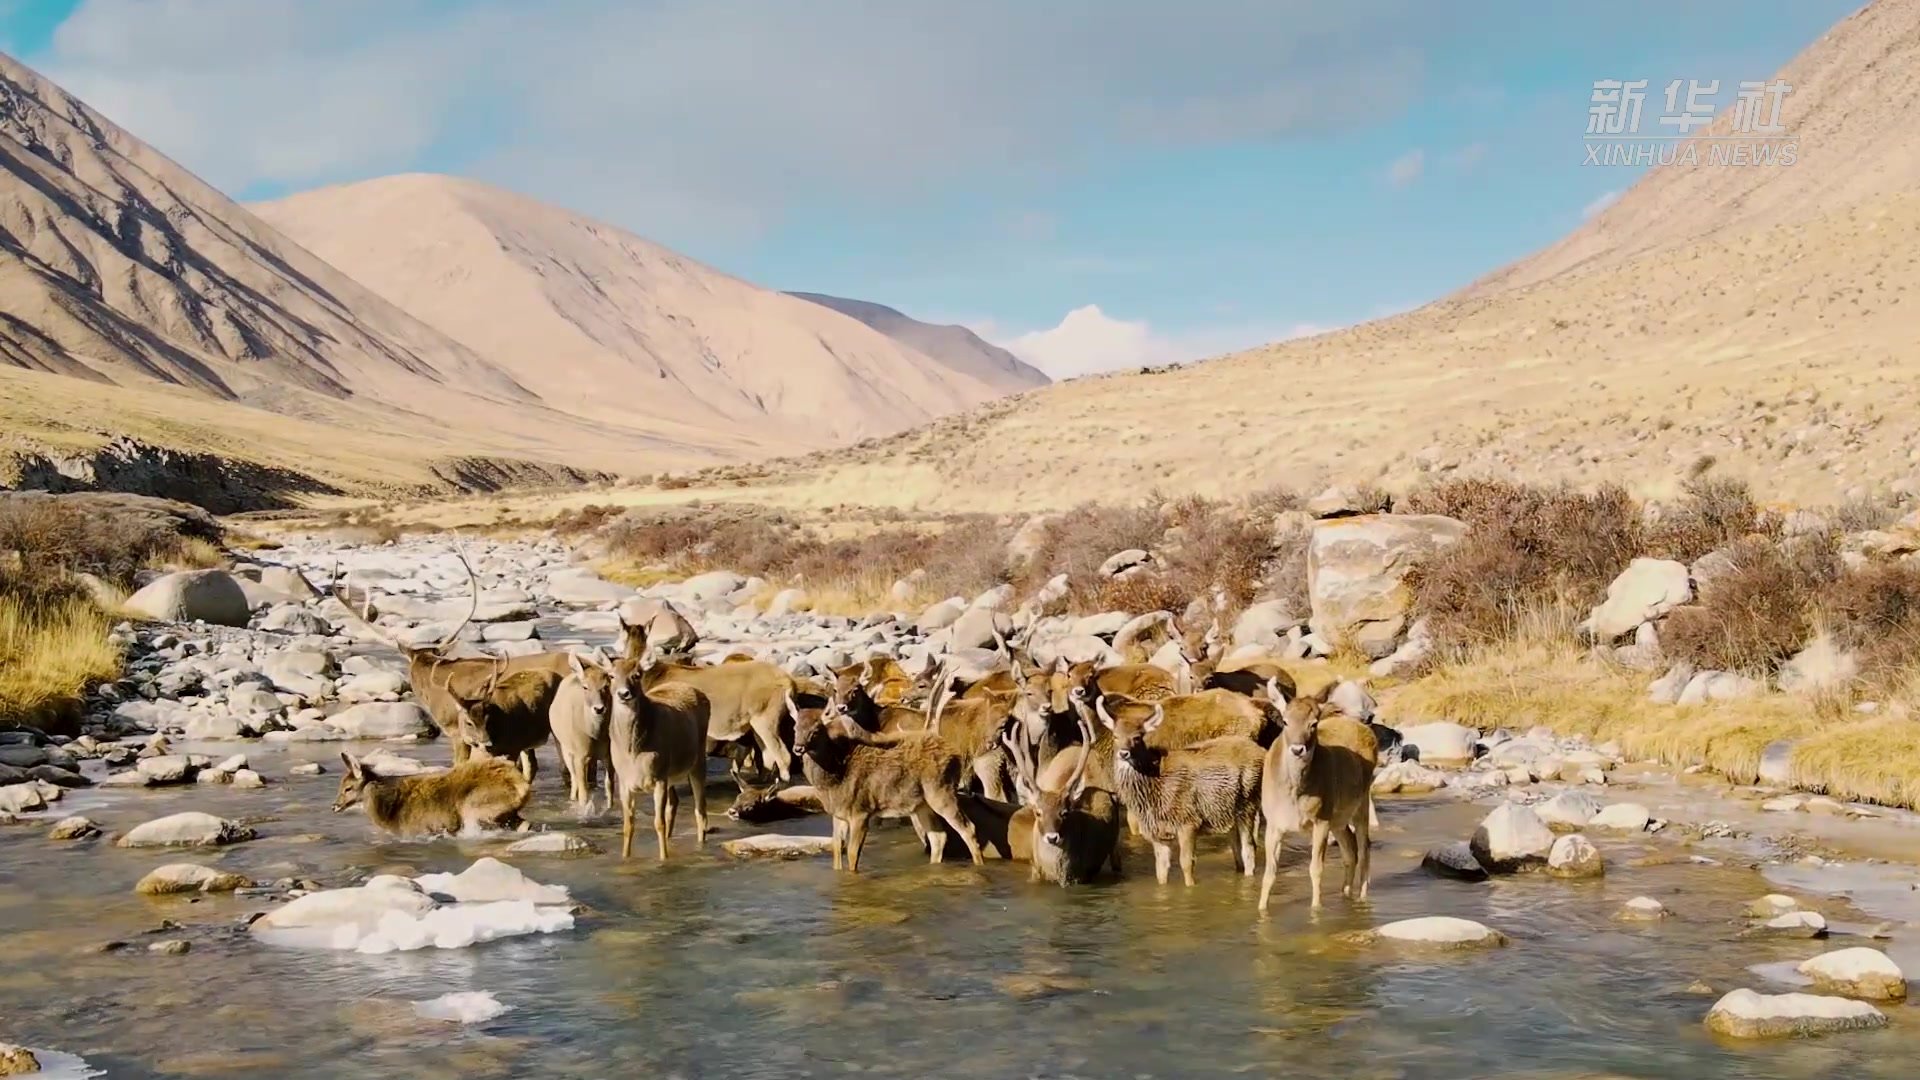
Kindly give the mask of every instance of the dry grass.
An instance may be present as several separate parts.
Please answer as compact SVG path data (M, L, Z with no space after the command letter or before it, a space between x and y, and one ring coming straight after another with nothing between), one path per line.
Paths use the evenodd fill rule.
M1725 550L1731 566L1703 584L1696 603L1675 610L1660 627L1663 651L1671 658L1686 661L1700 668L1739 671L1765 675L1797 651L1812 637L1817 599L1839 577L1839 561L1831 541L1824 537L1779 541L1756 535L1738 540Z
M1895 701L1884 714L1869 716L1834 709L1831 703L1778 694L1742 701L1683 707L1657 705L1647 699L1644 675L1614 670L1588 660L1571 641L1530 637L1484 650L1382 695L1382 713L1395 724L1447 719L1488 731L1502 727L1522 733L1538 724L1558 733L1617 743L1628 757L1656 760L1674 767L1702 764L1738 783L1754 783L1764 748L1778 739L1799 739L1791 761L1796 784L1840 798L1920 809L1920 721L1911 719L1911 705ZM1908 701L1920 704L1920 681L1908 689Z
M0 724L15 722L30 726L58 728L71 725L84 691L94 683L118 677L120 650L107 639L113 620L84 593L74 592L59 597L32 598L0 590Z

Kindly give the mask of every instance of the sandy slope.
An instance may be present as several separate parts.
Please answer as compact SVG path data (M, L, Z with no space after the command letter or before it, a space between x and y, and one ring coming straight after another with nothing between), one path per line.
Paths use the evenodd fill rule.
M808 292L791 292L794 296L845 314L959 372L975 377L1006 393L1015 393L1051 382L1047 375L1003 348L989 343L964 326L925 323L879 303Z
M256 213L355 278L484 356L561 410L616 422L641 421L671 432L732 432L765 452L822 446L900 429L999 396L995 387L946 367L838 312L738 280L616 228L481 183L418 173L324 189L253 207Z
M1920 0L1881 0L1810 46L1780 74L1796 87L1784 119L1803 136L1795 167L1656 170L1593 222L1542 253L1488 277L1460 295L1405 315L1154 375L1118 375L1057 384L861 451L783 468L769 498L999 508L1056 506L1091 496L1162 490L1225 493L1272 482L1310 488L1334 478L1416 484L1423 476L1477 472L1586 483L1610 478L1659 495L1705 455L1779 498L1830 503L1856 491L1920 481L1913 417L1920 415L1920 124Z

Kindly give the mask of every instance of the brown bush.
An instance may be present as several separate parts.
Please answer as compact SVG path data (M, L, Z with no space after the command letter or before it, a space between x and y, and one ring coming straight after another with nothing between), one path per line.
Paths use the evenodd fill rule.
M20 578L57 578L64 574L87 572L124 587L130 585L136 570L184 557L221 539L220 528L203 510L165 500L110 494L47 495L36 491L0 495L0 553L17 569Z
M1861 659L1863 678L1884 682L1891 681L1920 666L1920 564L1879 560L1840 574L1817 600L1816 620L1830 630L1841 645L1855 652Z
M1702 668L1760 673L1771 671L1801 648L1813 633L1815 604L1839 577L1839 564L1831 539L1822 536L1781 542L1752 535L1729 545L1730 567L1704 584L1696 603L1675 610L1660 624L1662 647L1666 655Z
M1867 497L1847 501L1834 509L1829 517L1832 527L1843 533L1853 533L1884 529L1902 516L1902 511L1897 504L1887 499Z
M1780 516L1762 510L1753 498L1746 484L1741 481L1700 476L1686 482L1681 498L1663 508L1647 529L1645 554L1691 563L1704 555L1750 535L1778 536L1781 524Z
M1415 570L1408 578L1415 595L1414 615L1427 618L1439 653L1453 655L1472 647L1518 636L1524 622L1544 610L1571 610L1598 601L1610 581L1639 551L1642 535L1639 508L1622 488L1610 486L1588 494L1566 487L1534 487L1493 480L1461 480L1414 492L1404 503L1411 512L1444 514L1468 522L1470 534Z

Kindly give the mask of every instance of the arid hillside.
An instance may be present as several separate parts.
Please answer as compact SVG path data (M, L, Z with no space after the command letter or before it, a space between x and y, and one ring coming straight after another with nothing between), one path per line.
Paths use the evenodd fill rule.
M1114 375L1059 384L871 446L785 465L763 483L762 497L785 503L842 502L948 509L1038 508L1150 490L1223 494L1277 482L1304 489L1327 480L1377 481L1402 487L1434 474L1491 473L1522 480L1621 480L1657 496L1708 457L1771 498L1834 503L1854 489L1913 483L1920 470L1911 417L1920 414L1920 363L1913 333L1920 317L1920 141L1920 2L1883 0L1836 27L1780 72L1795 89L1782 119L1800 135L1799 163L1787 168L1706 166L1652 171L1606 212L1560 243L1449 298L1405 315L1164 372Z
M551 405L572 414L645 428L669 439L753 456L807 449L895 431L997 396L1001 392L835 311L741 281L619 229L482 183L416 173L324 189L253 207L260 216L346 273L513 375Z
M1050 383L1046 374L1005 349L988 342L964 326L926 323L912 318L895 309L873 302L808 292L795 292L791 295L845 314L961 373L979 379L1004 392L1013 393Z
M506 483L573 482L596 473L640 473L810 450L900 429L993 398L1000 392L832 310L734 279L614 229L496 189L448 178L411 176L318 192L269 207L265 221L23 65L0 56L0 485L103 486L186 497L211 484L222 506L275 503L294 493L489 490Z

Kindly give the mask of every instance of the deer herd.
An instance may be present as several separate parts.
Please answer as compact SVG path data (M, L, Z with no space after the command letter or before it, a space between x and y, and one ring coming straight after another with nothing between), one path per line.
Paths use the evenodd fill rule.
M397 642L354 614L406 657L414 695L452 745L455 765L442 773L389 777L348 754L335 812L360 804L377 827L400 834L429 834L518 825L537 771L536 747L554 740L573 805L590 812L602 766L606 804L621 808L623 859L631 855L638 799L650 792L657 856L667 859L683 785L691 792L696 844L706 838L708 758L726 759L739 793L729 815L751 822L822 811L832 819L832 866L857 873L869 830L878 818L906 818L934 864L961 850L977 864L987 853L1029 864L1031 879L1071 886L1121 872L1123 832L1144 838L1154 852L1156 880L1167 883L1176 854L1183 882L1192 886L1197 835L1228 834L1238 871L1251 877L1264 850L1259 910L1267 909L1286 832L1309 833L1311 903L1318 908L1327 844L1340 846L1344 895L1363 901L1367 894L1373 777L1382 747L1374 725L1331 706L1326 689L1303 694L1278 662L1256 662L1216 671L1217 641L1178 633L1180 671L1135 658L1119 664L1036 662L1025 647L1000 641L1001 666L965 681L945 665L916 678L896 660L879 655L817 679L795 676L773 663L735 655L706 666L690 662L695 630L669 603L621 615L621 654L548 652L505 659L452 654L460 629L424 647ZM354 612L337 574L333 594Z

